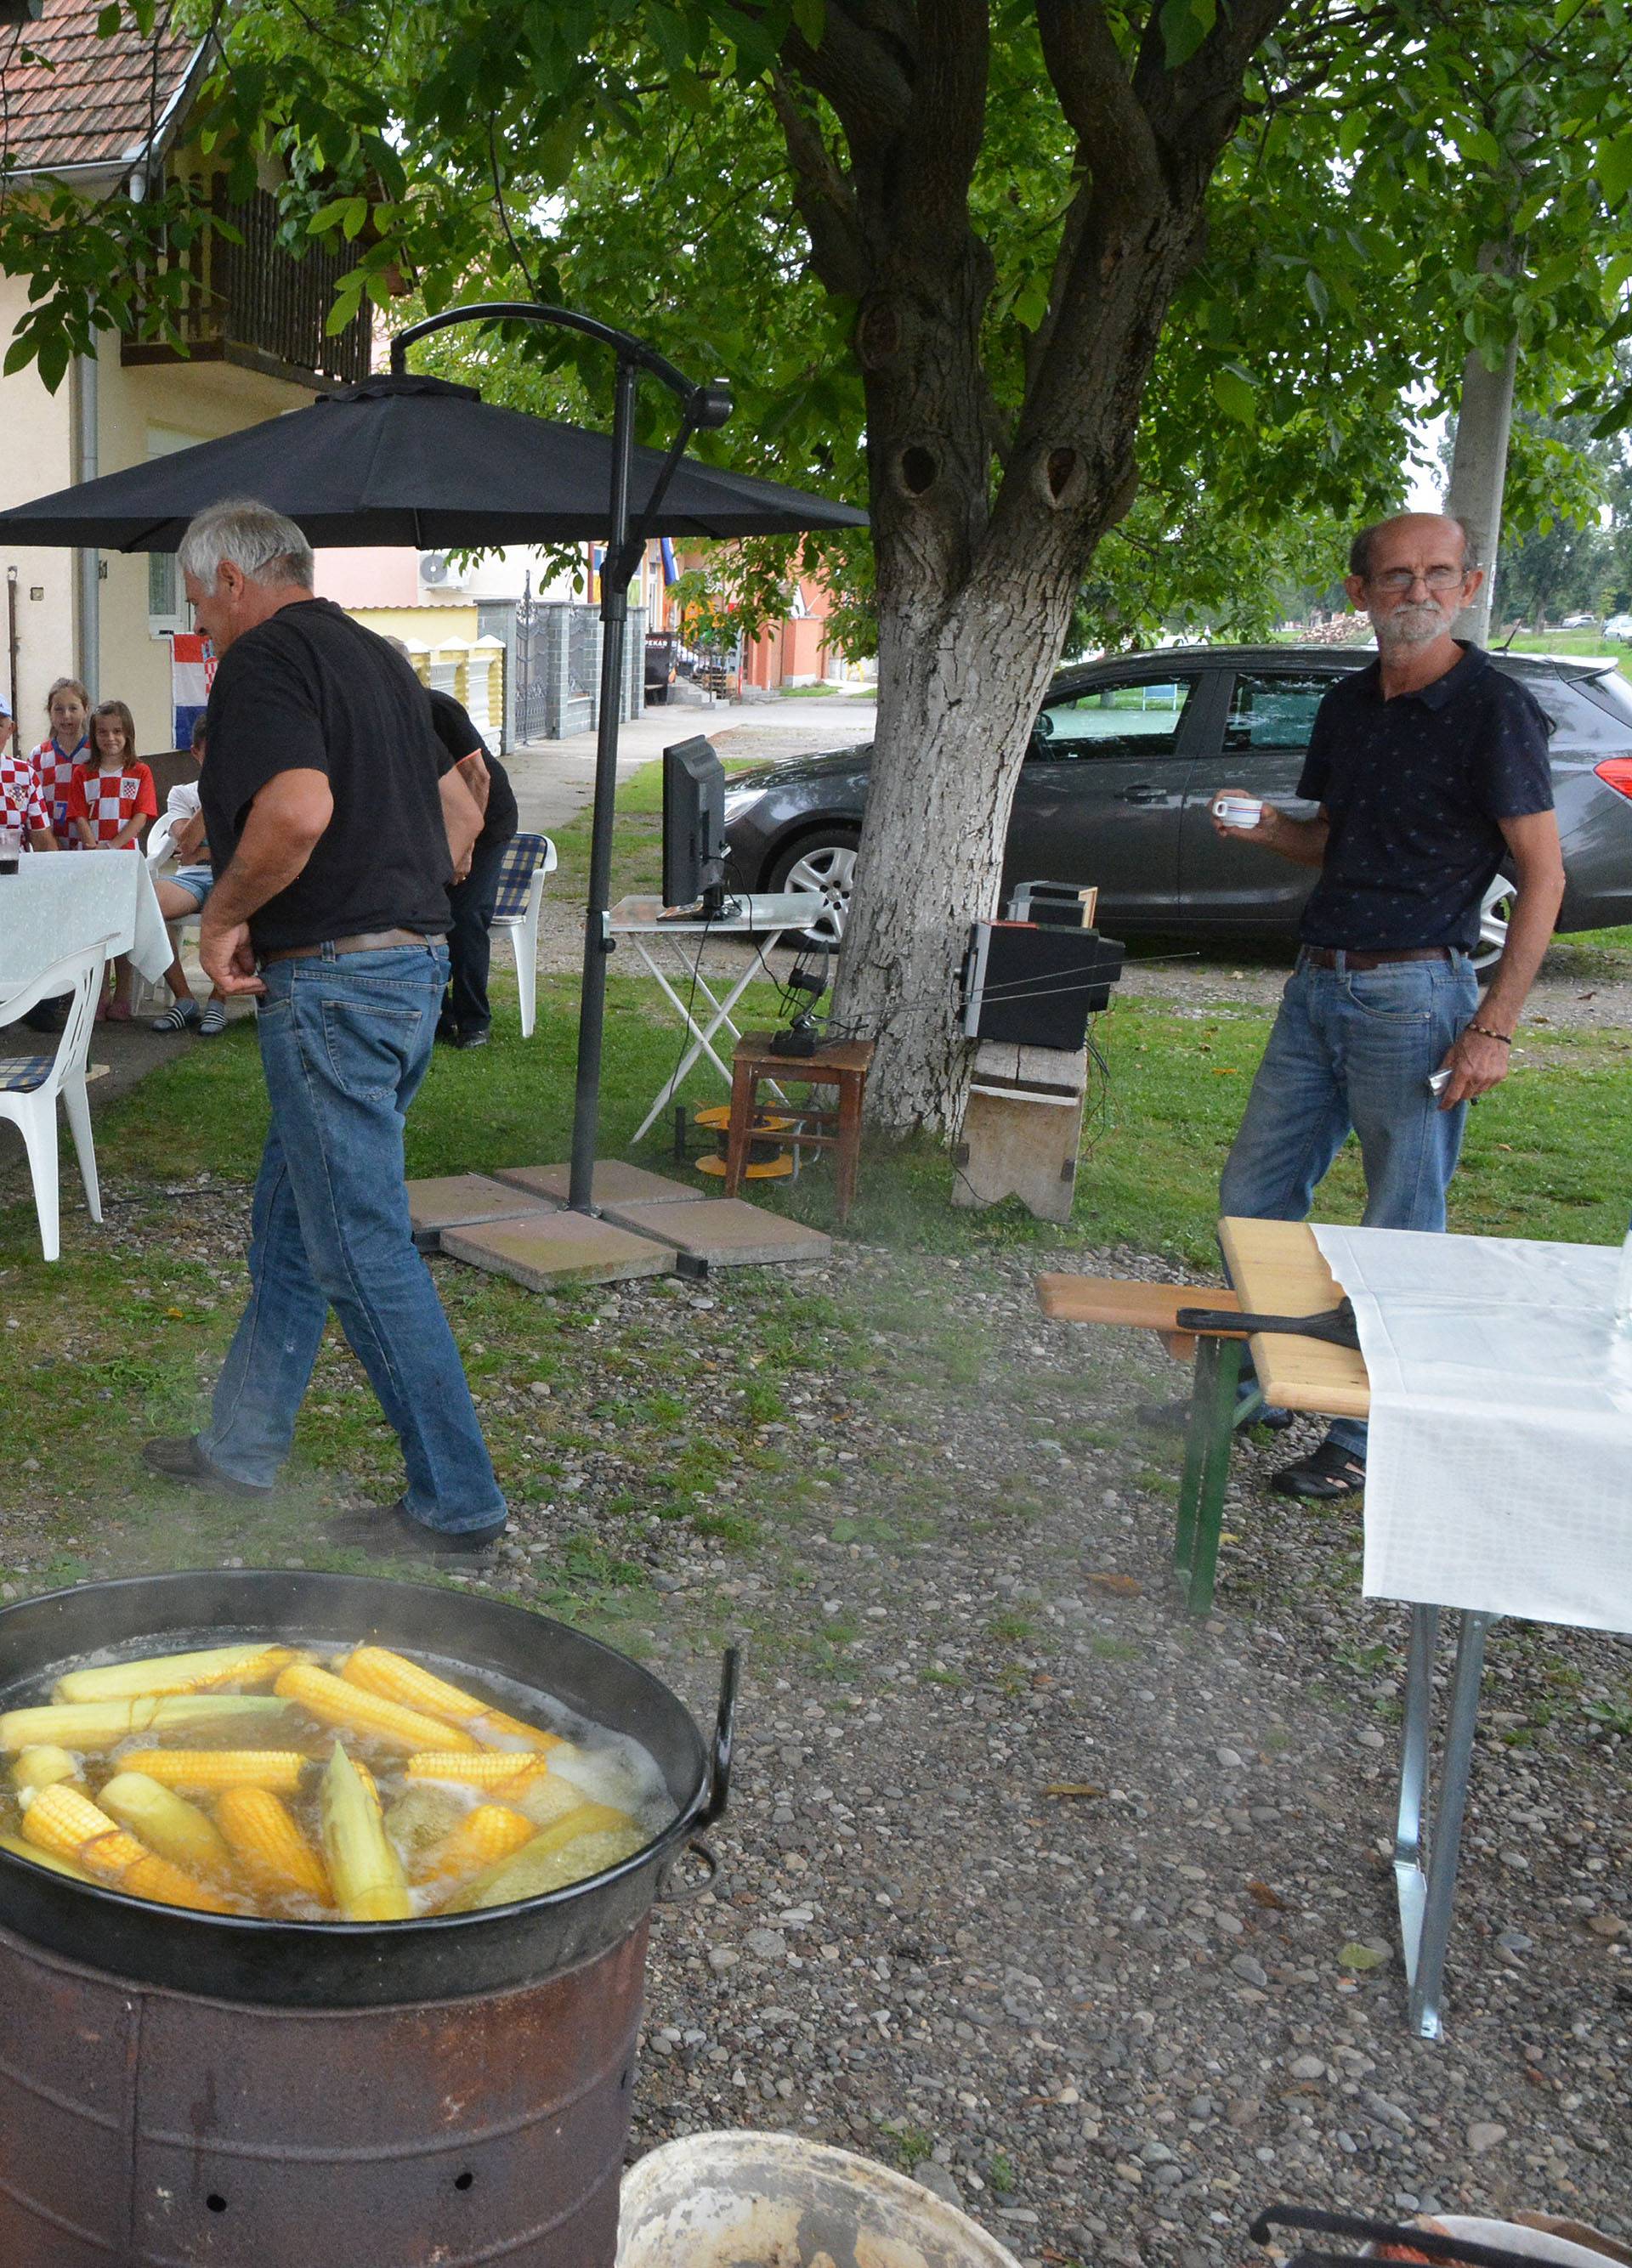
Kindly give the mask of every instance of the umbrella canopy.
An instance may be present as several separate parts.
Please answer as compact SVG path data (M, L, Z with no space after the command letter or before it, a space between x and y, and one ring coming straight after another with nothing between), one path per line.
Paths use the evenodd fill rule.
M78 546L129 552L175 551L193 513L227 497L253 497L293 519L314 549L384 544L442 549L585 540L606 535L615 442L606 435L485 404L476 389L422 376L379 376L302 409L0 512L0 543ZM866 526L868 515L847 505L687 460L679 463L647 534L715 539ZM661 451L635 449L629 496L631 519L639 524L663 460Z

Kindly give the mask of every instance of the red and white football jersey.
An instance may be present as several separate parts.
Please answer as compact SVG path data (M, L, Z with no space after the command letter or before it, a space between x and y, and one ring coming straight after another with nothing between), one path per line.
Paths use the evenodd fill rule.
M68 799L75 772L85 762L88 741L83 738L71 752L64 753L51 737L31 751L41 800L48 814L47 822L63 847L78 847L69 824Z
M0 828L30 833L49 824L38 793L33 759L10 745L0 752Z
M83 767L77 770L69 794L69 818L86 820L97 843L112 842L136 815L157 816L156 791L150 769L136 761L123 766L119 772L103 772Z

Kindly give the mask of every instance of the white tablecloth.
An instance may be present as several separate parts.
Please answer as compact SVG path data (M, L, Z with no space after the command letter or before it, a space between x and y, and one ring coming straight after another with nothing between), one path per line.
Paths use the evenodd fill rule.
M1619 1248L1319 1226L1313 1232L1332 1271L1354 1304L1370 1383L1363 1586L1366 1594L1616 1631L1632 1631L1632 1348L1616 1340L1613 1320Z
M55 963L105 939L109 954L128 954L143 974L157 982L172 962L173 950L144 857L135 850L31 854L21 858L15 876L0 876L0 1014L5 1002Z

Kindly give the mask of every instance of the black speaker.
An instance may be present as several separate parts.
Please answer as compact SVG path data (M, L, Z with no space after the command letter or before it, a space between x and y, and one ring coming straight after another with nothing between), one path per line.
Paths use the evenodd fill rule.
M1008 923L978 923L972 925L964 969L964 1034L971 1038L1074 1051L1084 1045L1088 1015L1108 1008L1111 987L1119 980L1126 946L1093 931Z

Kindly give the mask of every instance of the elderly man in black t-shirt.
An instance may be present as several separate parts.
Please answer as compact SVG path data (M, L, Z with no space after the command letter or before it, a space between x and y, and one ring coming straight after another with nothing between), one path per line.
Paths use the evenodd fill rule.
M188 600L219 658L208 713L210 758L200 784L217 879L203 919L199 958L223 994L252 994L272 1117L253 1204L249 1300L217 1387L210 1426L201 1436L146 1444L146 1462L170 1478L264 1497L285 1459L331 1304L399 1437L408 1485L394 1506L331 1521L329 1538L389 1555L459 1558L495 1541L506 1514L448 1324L412 1238L403 1176L403 1116L425 1072L446 980L448 882L466 865L482 821L478 804L432 733L422 688L388 644L314 594L312 555L297 526L260 504L232 502L197 515L179 552Z
M1222 1179L1223 1215L1300 1220L1351 1128L1359 1138L1367 1184L1366 1226L1440 1232L1468 1104L1505 1077L1513 1031L1554 928L1564 887L1543 712L1526 690L1478 649L1453 639L1451 625L1482 581L1459 519L1406 513L1364 530L1353 543L1346 591L1370 615L1378 659L1337 682L1318 708L1298 795L1319 805L1318 817L1301 821L1268 805L1250 831L1215 823L1227 841L1271 850L1320 872L1302 920L1303 946ZM1363 1484L1365 1426L1338 1419L1317 1453L1275 1477L1282 1493L1323 1499ZM1484 893L1500 869L1518 884L1503 957L1481 1002L1470 961ZM1450 1078L1438 1095L1429 1082L1442 1069Z

